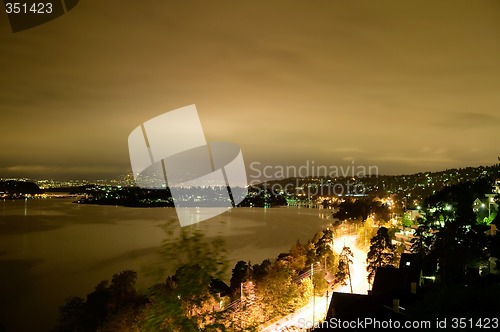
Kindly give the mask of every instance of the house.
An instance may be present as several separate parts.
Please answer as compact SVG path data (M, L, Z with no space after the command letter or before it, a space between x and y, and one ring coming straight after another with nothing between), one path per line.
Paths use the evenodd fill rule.
M483 202L478 198L476 198L473 203L472 207L474 212L477 213L479 212L481 208L485 208L485 203Z
M341 293L333 292L325 321L312 331L327 331L336 330L331 327L328 322L335 321L351 321L359 319L373 319L381 321L387 321L389 320L401 322L402 327L404 322L413 320L404 313L404 307L415 298L417 292L423 285L423 278L422 261L417 254L402 254L399 268L385 267L377 268L372 289L368 295Z
M405 212L408 213L408 215L411 221L413 221L413 222L421 218L426 214L421 211L422 210L414 209L410 209Z
M398 226L398 230L395 234L395 240L391 241L393 245L398 245L396 244L400 243L405 245L405 251L408 252L410 251L412 243L412 239L416 238L415 237L415 231L417 230L418 226L419 225L412 225L411 227L407 227L400 225L402 226Z
M382 326L377 326L377 322L399 322L401 326L404 326L404 322L413 320L400 311L399 301L395 298L391 305L386 305L386 298L381 295L365 295L334 292L324 321L317 324L317 327L312 331L336 331L340 327L333 324L342 324L339 322L357 322L362 321L368 324L362 327L369 330L374 328L377 329L382 328ZM345 325L340 325L342 330L346 329ZM353 330L360 330L355 328L347 328Z
M219 310L223 309L230 301L230 296L231 292L229 287L225 282L220 279L215 279L211 281L210 286L210 293L217 296L218 300L218 306L213 309Z
M377 268L370 294L384 298L384 305L391 305L393 300L397 299L404 303L412 299L414 296L423 285L423 278L422 261L418 255L413 254L403 253L401 257L399 268L395 268L391 266Z
M406 290L410 290L411 294L416 294L418 289L422 287L424 283L424 266L422 259L420 259L418 255L414 254L404 253L401 256L399 268L401 272L401 276L403 280L403 286Z

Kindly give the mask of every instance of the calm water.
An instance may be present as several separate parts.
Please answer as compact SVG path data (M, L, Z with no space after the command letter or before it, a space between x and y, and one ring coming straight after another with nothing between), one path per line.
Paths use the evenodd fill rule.
M159 257L158 252L162 242L167 236L160 226L171 220L176 220L175 210L168 208L132 208L73 204L71 199L0 201L0 322L10 331L47 331L55 325L59 307L69 295L84 296L91 291L98 282L105 279L111 280L112 275L125 269L135 269L139 274L139 288L148 285L147 270ZM322 210L293 208L254 209L248 208L238 208L198 224L208 237L219 235L225 240L232 267L236 261L242 260L260 263L263 259L276 257L279 253L287 251L296 240L306 241L330 222Z

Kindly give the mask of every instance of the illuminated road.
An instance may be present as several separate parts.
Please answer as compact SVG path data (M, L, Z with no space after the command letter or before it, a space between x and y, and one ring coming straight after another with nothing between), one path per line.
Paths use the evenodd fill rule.
M340 253L344 245L344 240L346 246L350 247L353 254L352 262L353 262L350 266L351 277L352 279L353 293L358 294L367 294L369 288L369 284L367 278L368 273L366 269L366 258L367 254L356 246L356 237L357 236L353 235L338 237L334 242L334 250L336 253ZM350 293L350 287L349 282L347 286L339 286L335 288L336 292Z
M325 317L326 311L331 298L331 291L328 292L328 299L325 303L326 295L321 297L316 296L314 300L312 300L305 306L291 314L260 330L269 332L276 331L303 331L313 326L313 307L315 312L314 317L314 322L317 323ZM345 243L351 250L353 254L352 263L350 267L353 289L353 293L360 294L367 294L369 287L367 279L366 262L366 253L356 247L356 236L354 235L340 237L334 240L334 251L340 253ZM350 286L348 282L348 286L336 286L334 292L341 292L350 293Z
M275 331L302 331L313 326L313 308L315 312L314 319L315 324L324 319L327 309L327 305L329 304L331 297L331 292L329 293L328 301L326 301L326 295L321 297L317 296L305 306L294 312L284 317L278 321L262 329L261 331L266 331L270 332Z

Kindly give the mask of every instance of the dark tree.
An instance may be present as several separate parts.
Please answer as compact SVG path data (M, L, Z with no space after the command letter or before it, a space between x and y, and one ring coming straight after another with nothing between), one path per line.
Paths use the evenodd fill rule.
M395 264L395 258L396 258L394 245L392 245L388 230L386 227L380 227L377 232L376 236L373 237L370 241L370 247L369 251L367 255L367 261L368 281L371 283L378 267L382 267L391 266Z
M200 303L208 298L208 291L213 278L208 272L202 269L196 264L187 264L180 267L176 272L174 277L177 286L176 291L180 298L185 301L199 305Z
M436 237L431 226L430 221L424 218L419 218L418 222L419 225L411 241L411 247L410 251L423 257L429 254L433 248Z
M439 264L438 276L440 281L446 283L466 283L468 270L478 270L481 265L486 265L488 241L485 234L487 227L477 223L477 219L472 209L473 202L478 197L484 197L484 194L491 191L488 180L481 178L474 182L467 182L447 187L426 199L428 226L436 230L435 241L432 246L431 253L437 257Z
M232 271L232 276L230 280L230 288L232 293L235 294L239 292L240 291L241 283L245 282L251 278L251 265L243 261L238 261Z
M269 272L272 266L272 263L270 259L264 259L261 264L257 264L253 265L252 269L253 271L253 279L258 282L259 281L263 279Z
M340 254L337 273L335 275L335 280L336 282L341 284L342 285L347 285L346 279L350 278L350 271L349 264L352 264L353 262L351 258L353 258L353 254L350 248L346 246L344 246ZM352 289L352 285L351 283L351 287Z
M79 297L72 297L67 299L65 304L59 308L59 314L58 325L54 331L60 332L71 331L84 331L84 321L83 323L84 316L83 316L85 309L85 300Z
M129 307L133 307L140 303L142 297L138 295L135 287L137 279L137 272L130 270L126 270L121 272L114 275L113 276L111 284L109 288L110 294L110 298L107 305L109 313L116 313L124 308Z
M94 331L104 323L107 317L108 313L108 302L111 296L109 288L109 282L106 280L99 283L95 288L95 290L87 295L86 306L84 317L84 321L86 330L90 331Z
M306 265L307 255L307 250L308 252L307 246L301 244L299 240L297 240L297 241L291 248L289 254L287 258L291 268L295 271L299 273L305 269Z
M5 181L0 181L0 192L4 192L10 197L22 197L27 194L38 194L42 192L36 184L32 182L12 180Z

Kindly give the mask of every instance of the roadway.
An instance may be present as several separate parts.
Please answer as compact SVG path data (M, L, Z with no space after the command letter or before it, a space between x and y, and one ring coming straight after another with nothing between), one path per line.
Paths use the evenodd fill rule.
M353 262L350 266L351 277L352 281L353 291L354 294L367 294L370 285L369 284L367 278L368 273L366 269L366 261L367 253L360 249L356 245L356 235L350 235L348 236L344 236L337 238L334 242L334 250L336 253L340 253L345 243L346 246L350 248L353 254L352 260ZM335 289L336 292L350 293L350 286L347 279L348 284L345 286L337 286Z
M309 301L307 305L262 329L261 331L271 332L278 331L303 331L313 326L313 311L314 313L314 322L316 324L325 318L327 309L331 299L331 290L328 291L328 298L325 296L317 296ZM340 253L344 245L349 246L354 256L351 258L353 262L350 266L353 290L354 294L367 294L369 287L367 279L366 262L366 253L356 246L356 235L349 235L340 237L335 239L333 247L336 253ZM346 286L337 285L334 289L335 292L351 293L349 281Z

